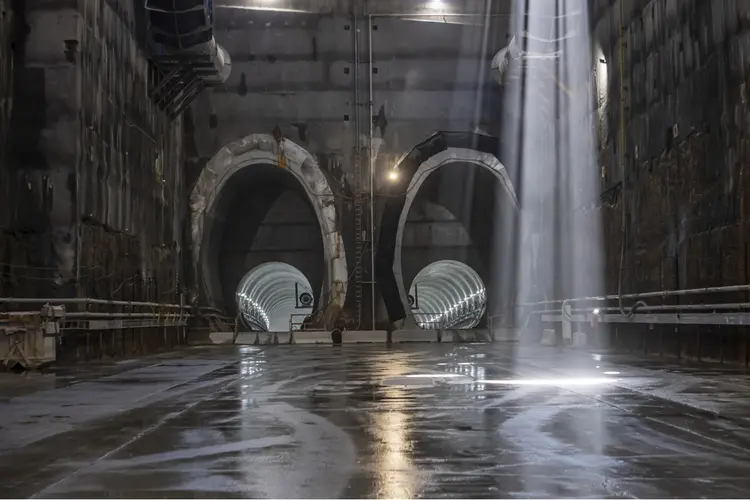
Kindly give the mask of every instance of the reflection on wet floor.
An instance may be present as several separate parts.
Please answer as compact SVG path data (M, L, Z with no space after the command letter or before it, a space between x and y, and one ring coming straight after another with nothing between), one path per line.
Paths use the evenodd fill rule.
M63 373L64 385L49 381L8 392L9 379L0 380L0 394L6 394L0 413L0 491L3 496L82 497L435 497L747 497L750 493L750 405L748 377L741 370L659 365L624 357L594 356L580 352L514 344L455 345L433 345L237 348L191 349L121 365Z

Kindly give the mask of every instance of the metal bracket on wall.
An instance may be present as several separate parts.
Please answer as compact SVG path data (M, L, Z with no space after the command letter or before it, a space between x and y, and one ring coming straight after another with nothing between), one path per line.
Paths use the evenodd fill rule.
M151 93L152 100L159 108L167 114L170 120L177 118L194 100L206 87L200 73L200 68L174 57L153 57L152 59L163 75L158 85Z

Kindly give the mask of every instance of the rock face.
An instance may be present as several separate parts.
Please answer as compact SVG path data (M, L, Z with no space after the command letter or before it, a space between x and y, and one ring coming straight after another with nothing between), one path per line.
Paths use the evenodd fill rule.
M605 224L609 291L616 291L621 242L624 237L623 292L729 285L748 282L747 245L747 169L750 165L748 138L747 78L750 61L747 56L750 39L750 3L742 1L706 0L625 0L620 13L620 2L596 0L594 38L601 51L601 67L609 75L600 91L600 147L605 208ZM675 334L674 326L664 330L666 349L694 356L699 347L683 340L691 337L684 326ZM719 356L720 346L712 341L703 344L703 355ZM619 32L624 32L623 58L620 54ZM625 151L624 170L619 167L620 152ZM625 232L621 231L622 207L625 211ZM705 301L716 300L715 296L698 298ZM744 345L732 351L745 353ZM619 78L621 60L624 82Z
M178 291L181 231L186 206L182 170L182 120L169 121L148 96L158 77L138 40L142 17L132 0L35 1L31 2L1 0L0 5L0 196L0 261L0 296L29 297L88 297L179 303Z

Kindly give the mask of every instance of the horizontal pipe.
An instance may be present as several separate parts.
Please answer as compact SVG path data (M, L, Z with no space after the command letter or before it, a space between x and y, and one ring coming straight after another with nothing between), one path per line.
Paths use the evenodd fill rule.
M422 12L378 13L372 13L367 16L372 18L393 17L429 17L444 18L457 17L506 18L510 18L516 15L515 13L496 13L492 14L482 13L474 13L428 12L420 11ZM551 16L537 15L533 16L538 19L548 19L552 20L581 15L582 11L567 13L567 14Z
M166 318L187 317L190 315L184 315L177 313L168 313L164 314L152 313L129 313L125 312L121 313L91 312L74 312L70 313L66 313L61 319L64 320L72 318L74 319L97 318L127 318L131 317L136 318L153 318L157 317Z
M88 304L111 305L122 306L145 307L155 307L175 309L188 309L189 307L176 304L170 304L149 302L121 301L86 298L20 298L0 297L0 303L11 304L48 304L52 305L59 304Z
M593 297L581 297L566 299L559 299L536 302L522 303L517 304L518 307L525 307L547 305L560 304L564 302L573 303L578 302L616 300L620 298L625 299L637 299L657 297L679 296L690 295L720 293L743 292L750 291L750 285L736 285L732 286L712 287L689 289L660 291L636 293L624 294L620 296L616 294L612 295Z
M163 328L168 327L179 327L183 328L187 325L183 324L185 323L176 322L172 323L149 323L127 324L122 325L116 328L110 328L102 329L98 328L94 329L88 328L67 327L61 328L61 332L80 331L121 331L133 329Z
M321 11L298 9L290 8L272 7L245 5L238 5L216 4L215 3L214 8L219 9L243 10L250 11L273 12L282 13L301 14L322 15L330 15L331 11Z
M0 311L0 318L26 317L31 316L40 316L42 312L38 311Z
M205 306L203 307L199 307L199 311L214 311L220 313L222 312L222 310L218 308L209 306Z
M635 322L643 322L636 318L640 312L677 311L678 316L680 311L698 311L750 309L750 303L712 303L714 304L672 305L661 305L643 306L636 308L633 316L627 317L623 317L626 321ZM619 311L619 307L591 307L587 308L579 308L571 310L571 314L592 313L595 309L599 309L602 313L615 312L621 315ZM529 321L533 315L554 314L558 313L557 309L540 309L527 312L524 328L528 327ZM503 315L495 315L488 318L489 324L492 325L494 319L503 317ZM555 301L546 301L546 303L555 303ZM562 321L562 316L558 314L560 321ZM611 319L606 322L615 322ZM711 316L711 314L703 314L707 316Z
M706 304L684 305L662 305L644 306L636 308L633 315L637 315L639 312L660 311L682 311L680 310L693 311L728 310L750 308L750 303L726 303L722 304ZM619 307L591 307L583 308L571 309L571 314L590 313L597 309L604 313L612 311L619 313ZM556 309L539 309L528 312L528 316L544 314L556 314L560 311ZM494 318L502 317L500 315L489 318L490 322Z
M750 325L750 314L746 312L733 312L722 314L688 313L673 313L639 314L629 317L618 314L602 314L598 322L605 323L628 324L673 324L728 326L745 326ZM563 321L562 314L555 314L543 315L541 319L545 322L552 322L559 323Z
M722 310L745 309L750 308L750 303L732 303L710 304L676 305L658 305L637 307L634 313L636 314L641 311L656 311L705 310ZM600 308L590 307L592 308L572 309L571 313L592 312L598 308L601 312L619 312L619 307L604 307Z

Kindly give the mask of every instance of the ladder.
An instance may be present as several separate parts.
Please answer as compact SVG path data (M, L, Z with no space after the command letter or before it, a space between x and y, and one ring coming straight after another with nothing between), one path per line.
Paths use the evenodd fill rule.
M362 160L360 141L360 108L363 104L360 97L360 54L358 20L358 14L354 13L352 21L354 26L352 31L354 70L353 78L354 92L354 98L353 102L355 126L354 143L354 208L355 259L353 272L354 286L355 306L357 318L357 329L362 324L363 302L363 265L366 242L366 236L364 231L363 222L366 199L365 185L363 177Z
M362 190L361 173L361 167L359 147L355 153L355 177L357 181L357 187L355 188L354 207L355 258L354 280L355 284L354 291L357 317L358 322L362 321L363 299L363 265L366 243L365 232L363 226L364 208L366 201L366 193Z

